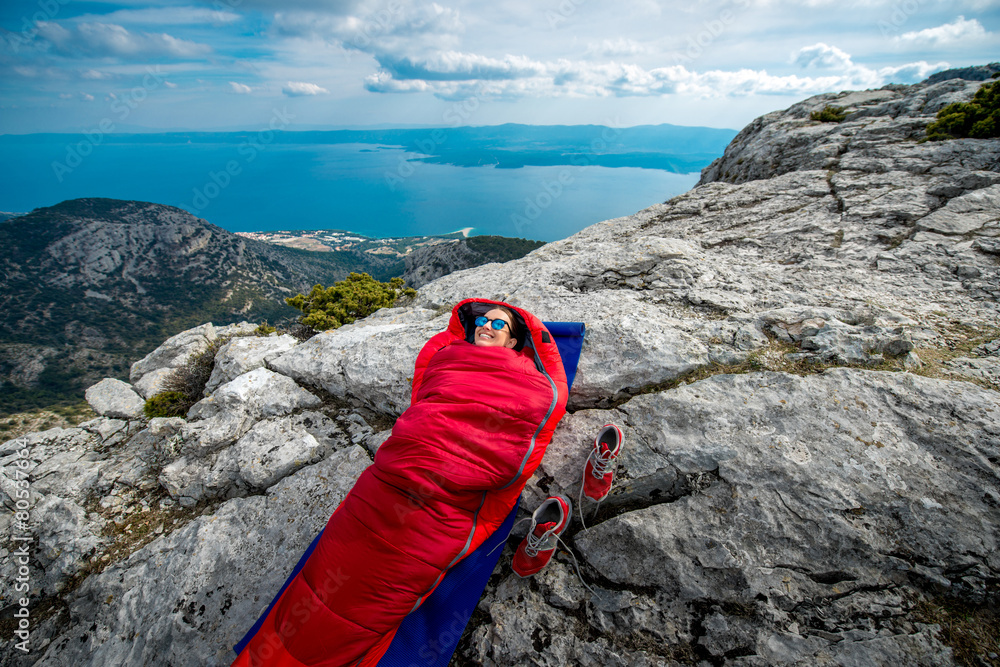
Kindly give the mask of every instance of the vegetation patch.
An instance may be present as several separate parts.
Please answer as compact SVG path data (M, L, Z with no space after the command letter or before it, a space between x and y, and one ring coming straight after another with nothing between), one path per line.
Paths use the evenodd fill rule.
M98 416L84 400L58 405L49 409L29 411L0 416L0 441L10 440L31 433L38 432L57 427L62 428L71 428Z
M846 113L843 107L827 105L821 111L814 111L810 113L810 119L814 121L824 122L839 123L846 119Z
M1000 81L984 84L979 88L970 102L949 104L938 112L936 121L926 127L926 140L935 141L959 138L991 138L1000 137Z
M1000 337L1000 327L982 327L978 328L952 321L943 335L943 346L917 348L915 352L923 364L920 368L911 371L915 374L931 378L967 381L995 391L1000 391L1000 387L983 378L975 377L959 374L949 367L949 363L957 358L973 356L973 350L977 347Z
M212 509L214 505L204 500L194 507L186 508L173 503L166 507L161 507L161 501L166 501L169 497L162 487L158 487L147 497L129 499L133 511L123 516L114 516L108 511L103 511L102 517L105 521L101 534L106 541L100 549L102 553L93 557L89 564L90 568L83 576L102 571L109 565L123 560L161 535L170 533ZM96 502L88 507L88 511L102 511Z
M148 419L185 416L188 410L193 404L188 396L182 392L176 391L167 391L155 395L146 401L144 408L144 414Z
M308 295L299 294L285 300L289 305L303 312L299 321L317 331L335 329L365 317L382 308L392 307L400 296L415 296L417 291L404 286L403 278L393 278L384 284L366 273L351 273L345 279L326 289L320 284L315 285Z
M1000 658L996 657L1000 652L1000 612L991 605L974 605L953 599L937 598L918 602L913 612L916 619L921 622L940 625L939 640L953 650L954 659L957 664L970 667L978 667L982 665L1000 666Z
M467 247L478 254L484 262L495 262L502 263L520 258L545 244L544 242L525 239L487 235L483 236L473 236L464 240Z
M149 418L162 417L185 416L190 407L203 398L205 389L214 367L215 357L219 349L233 337L223 336L210 342L206 350L195 357L187 364L176 369L164 383L164 391L148 399L144 407L144 413Z

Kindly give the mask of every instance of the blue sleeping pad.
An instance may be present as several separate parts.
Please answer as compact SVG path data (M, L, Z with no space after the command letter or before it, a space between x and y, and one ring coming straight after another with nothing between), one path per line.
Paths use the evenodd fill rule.
M400 626L389 648L378 663L378 667L447 667L501 554L507 538L513 527L519 504L515 504L502 526L473 552L451 569L431 595L415 610L409 614ZM556 341L567 378L567 388L571 388L574 380L585 333L585 324L581 322L542 322ZM280 590L269 606L234 649L238 655L254 636L283 592L302 568L321 537L322 531L306 550Z

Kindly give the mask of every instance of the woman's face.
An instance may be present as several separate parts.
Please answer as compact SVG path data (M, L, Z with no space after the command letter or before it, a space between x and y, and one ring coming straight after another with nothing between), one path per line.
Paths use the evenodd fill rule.
M511 324L509 316L499 309L493 309L484 314L490 321L485 326L477 327L474 334L474 344L478 346L494 346L512 348L516 345L517 340L511 336ZM507 324L501 329L497 330L493 328L492 321L497 319L501 320Z

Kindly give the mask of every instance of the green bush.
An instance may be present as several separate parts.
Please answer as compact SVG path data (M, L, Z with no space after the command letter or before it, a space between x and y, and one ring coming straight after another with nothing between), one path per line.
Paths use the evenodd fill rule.
M267 336L277 331L276 327L269 325L266 320L264 322L258 325L254 331L254 334L259 337Z
M188 410L193 403L187 395L179 391L168 391L155 395L146 401L144 408L144 413L147 418L185 416Z
M835 106L827 105L820 111L814 111L810 113L810 119L815 121L839 123L846 119L846 114L844 108Z
M992 83L987 83L980 87L970 102L949 104L938 112L936 121L927 126L927 140L936 141L957 138L989 138L1000 137L1000 80Z
M394 305L398 297L415 295L416 291L411 288L404 287L404 281L400 278L393 278L387 283L379 282L366 273L352 273L343 280L326 289L318 284L314 286L308 295L299 294L286 300L287 304L303 312L299 321L317 331L332 329L351 323L380 309Z

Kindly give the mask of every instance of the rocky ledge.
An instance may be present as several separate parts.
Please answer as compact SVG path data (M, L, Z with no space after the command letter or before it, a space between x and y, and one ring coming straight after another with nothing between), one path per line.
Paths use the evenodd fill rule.
M102 382L87 397L102 417L74 428L39 432L0 446L4 502L15 509L18 471L30 472L32 652L25 656L7 644L3 664L229 664L232 646L266 606L294 563L407 407L413 362L423 342L446 326L450 305L470 295L510 301L548 320L586 321L588 330L570 407L521 505L528 511L551 492L578 496L582 467L595 432L607 421L623 425L626 444L615 489L599 508L588 504L565 536L593 593L581 585L565 550L534 579L514 577L504 556L468 629L453 664L514 665L785 665L818 663L884 665L995 664L1000 532L1000 140L917 141L943 105L972 97L978 82L948 81L816 97L757 120L742 132L692 191L632 216L600 223L512 262L452 274L423 286L413 302L308 340L253 336L254 326L200 327L175 337L132 367L130 383ZM210 394L181 418L144 420L135 410L170 375L211 349L215 355ZM2 551L3 605L16 610L18 565L12 553ZM987 643L971 643L939 621L956 608ZM828 105L846 108L840 124L813 122L808 113Z

